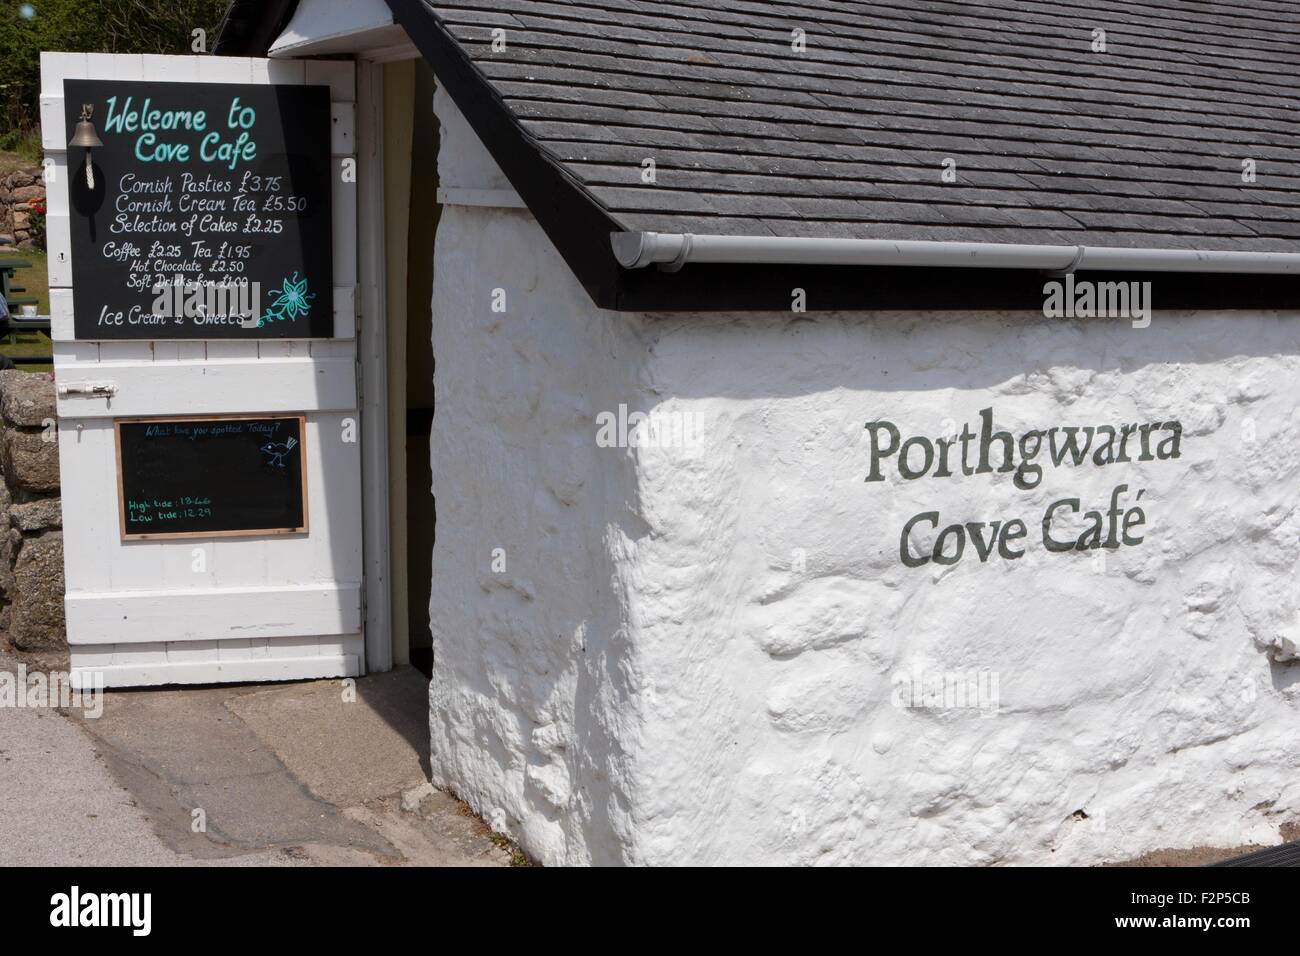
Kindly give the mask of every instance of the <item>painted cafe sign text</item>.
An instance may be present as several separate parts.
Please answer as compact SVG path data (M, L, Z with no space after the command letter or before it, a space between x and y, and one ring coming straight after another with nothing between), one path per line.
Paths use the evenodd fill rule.
M103 145L92 149L93 177L81 176L82 147L70 146L68 155L74 322L78 339L249 338L313 338L333 335L332 190L329 89L317 86L65 80L65 113L70 129L87 104Z
M932 439L920 436L903 437L895 423L881 420L865 424L871 440L870 468L866 482L884 482L895 473L905 481L1010 472L1014 487L1028 491L1040 485L1046 467L1101 467L1121 463L1175 459L1180 458L1182 427L1179 421L1089 426L1061 426L1026 431L1019 435L994 430L992 407L981 410L978 430L965 423L960 434ZM1138 546L1144 539L1147 516L1140 502L1146 491L1120 482L1110 492L1107 500L1090 504L1070 495L1053 500L1035 521L1033 531L1046 551L1054 553ZM919 568L928 564L955 565L970 549L982 564L994 557L1011 561L1024 557L1032 527L1020 518L945 524L937 511L924 511L910 517L900 530L899 555L904 566ZM930 546L919 545L919 539L937 531Z

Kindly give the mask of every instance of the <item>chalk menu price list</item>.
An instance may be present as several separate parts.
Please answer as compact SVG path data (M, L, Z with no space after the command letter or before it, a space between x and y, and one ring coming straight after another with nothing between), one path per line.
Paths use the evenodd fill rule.
M68 166L75 336L79 339L250 338L321 338L333 336L332 215L333 164L330 155L330 111L328 87L65 80L67 128L74 129L83 104L93 105L93 121L103 146L92 151L93 186L86 178L84 149L69 147Z

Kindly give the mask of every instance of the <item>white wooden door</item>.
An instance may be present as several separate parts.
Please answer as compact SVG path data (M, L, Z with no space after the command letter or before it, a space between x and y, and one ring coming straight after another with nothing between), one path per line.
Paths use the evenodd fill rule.
M107 686L293 679L355 675L363 672L361 479L356 366L356 185L350 177L333 176L333 265L334 339L75 341L71 290L77 279L69 242L69 138L63 100L63 79L329 86L331 94L332 151L336 172L355 154L355 77L352 63L193 56L108 55L51 53L42 55L42 131L47 164L54 166L48 192L49 273L58 405L65 552L67 628L74 682L101 673ZM115 418L280 413L305 414L308 534L123 541L119 528L114 430ZM93 394L95 384L109 387L111 394Z

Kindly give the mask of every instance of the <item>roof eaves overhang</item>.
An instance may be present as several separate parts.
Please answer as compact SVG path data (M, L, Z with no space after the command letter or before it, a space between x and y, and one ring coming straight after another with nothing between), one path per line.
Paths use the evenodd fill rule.
M386 0L394 17L433 69L435 75L560 254L596 304L605 308L618 308L618 289L622 273L608 241L609 234L622 228L565 170L539 147L467 54L422 0Z
M426 3L416 0L385 0L395 20L419 51L596 306L619 311L786 311L797 297L807 310L1040 310L1043 303L1043 273L1084 271L1097 281L1148 281L1157 285L1160 309L1300 309L1295 254L1116 249L1072 246L1011 247L992 243L948 243L816 238L708 236L628 231L528 133L500 95ZM293 12L293 0L277 0L264 15L281 26ZM278 31L264 40L268 50ZM263 55L245 47L242 55Z

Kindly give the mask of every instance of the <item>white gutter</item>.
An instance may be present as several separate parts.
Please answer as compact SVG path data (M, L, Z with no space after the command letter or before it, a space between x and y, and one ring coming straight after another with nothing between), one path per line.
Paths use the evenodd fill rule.
M1024 269L1064 273L1079 270L1110 271L1300 274L1300 253L1215 251L900 240L701 235L643 232L612 232L611 241L616 260L629 270L659 263L671 271L686 263L874 265Z

